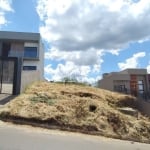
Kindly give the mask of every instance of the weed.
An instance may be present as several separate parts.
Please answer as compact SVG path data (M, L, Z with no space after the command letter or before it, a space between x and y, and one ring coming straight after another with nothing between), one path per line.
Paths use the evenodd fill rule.
M53 105L55 103L54 99L51 98L51 97L44 93L45 94L41 93L43 94L38 94L35 96L30 98L31 102L36 103L44 103L49 105Z

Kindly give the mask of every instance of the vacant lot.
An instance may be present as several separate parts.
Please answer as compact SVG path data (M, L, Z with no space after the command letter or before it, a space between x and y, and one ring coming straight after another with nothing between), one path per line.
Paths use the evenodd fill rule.
M102 135L104 136L116 138L125 139L150 143L150 119L142 115L136 108L136 99L133 97L127 95L123 95L91 87L80 85L71 84L63 85L65 84L42 82L38 82L30 86L24 93L17 97L7 104L6 104L4 108L0 110L0 115L1 119L8 121L12 121L29 124L36 125L49 128L56 128L66 130L82 132L90 134ZM133 111L122 111L122 109L127 107Z

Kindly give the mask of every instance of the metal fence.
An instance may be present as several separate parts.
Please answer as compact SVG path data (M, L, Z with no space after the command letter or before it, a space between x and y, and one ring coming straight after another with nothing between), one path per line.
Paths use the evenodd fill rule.
M147 92L139 93L138 93L137 97L146 101L149 101L150 103L150 91L145 91Z
M119 93L132 95L143 100L148 101L150 102L150 91L138 92L136 90L134 91L130 91L129 89L123 88L125 89L114 89L115 92L119 92Z
M14 66L15 64L13 60L8 60L0 59L0 93L5 93L12 94L13 89L14 77Z
M7 93L15 95L20 94L21 78L22 62L22 58L14 57L0 57L0 93Z

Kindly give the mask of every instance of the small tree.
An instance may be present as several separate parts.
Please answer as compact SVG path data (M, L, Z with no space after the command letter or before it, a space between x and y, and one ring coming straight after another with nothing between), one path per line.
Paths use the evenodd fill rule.
M61 80L66 83L69 82L73 82L77 83L79 81L75 78L67 77L65 77Z

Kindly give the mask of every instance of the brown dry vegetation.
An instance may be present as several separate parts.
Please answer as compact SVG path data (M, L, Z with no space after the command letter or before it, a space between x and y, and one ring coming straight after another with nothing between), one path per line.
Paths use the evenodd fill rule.
M150 143L150 119L144 116L138 111L138 116L134 115L125 114L118 109L122 107L127 107L136 108L136 99L133 97L127 95L123 95L116 93L91 87L72 84L67 84L67 85L55 83L41 82L37 82L30 86L24 93L17 97L7 104L6 104L4 108L0 110L0 115L1 119L6 120L12 119L19 120L24 120L24 123L30 122L34 122L37 124L41 124L46 127L56 126L56 128L87 133L92 134L103 135L109 137L119 138Z

